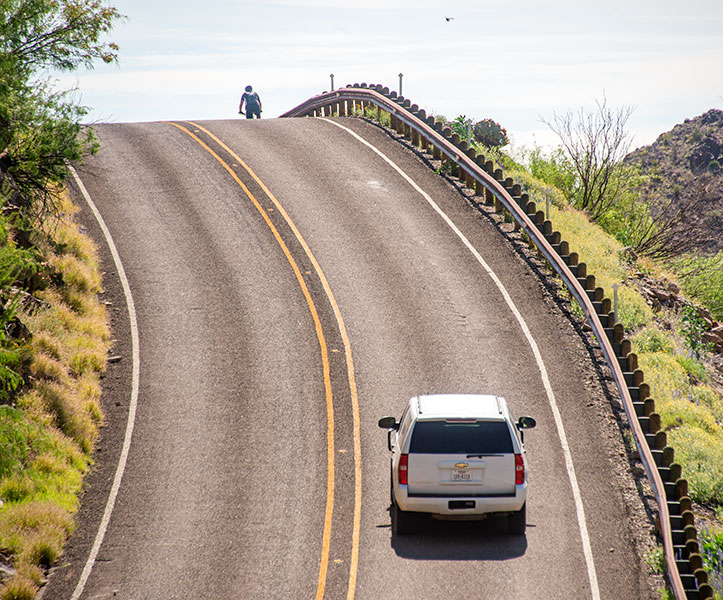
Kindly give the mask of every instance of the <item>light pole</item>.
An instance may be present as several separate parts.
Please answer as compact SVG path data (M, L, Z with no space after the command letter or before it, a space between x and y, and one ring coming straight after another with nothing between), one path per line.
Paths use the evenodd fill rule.
M331 91L333 91L335 89L334 86L334 73L330 74L331 84Z
M402 85L403 73L399 73L399 96L402 96Z

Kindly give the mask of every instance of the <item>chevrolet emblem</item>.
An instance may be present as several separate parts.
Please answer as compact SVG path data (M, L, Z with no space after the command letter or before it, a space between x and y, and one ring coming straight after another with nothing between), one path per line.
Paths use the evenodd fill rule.
M467 468L469 465L469 463L461 462L455 464L455 467L461 469Z

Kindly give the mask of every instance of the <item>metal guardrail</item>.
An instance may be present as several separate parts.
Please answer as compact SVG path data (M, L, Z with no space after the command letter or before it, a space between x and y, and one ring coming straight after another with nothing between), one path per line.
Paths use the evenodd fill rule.
M702 564L687 488L687 481L681 478L680 466L673 462L674 452L667 444L666 434L660 430L660 420L642 373L637 367L637 356L631 353L631 343L623 338L623 327L615 322L610 300L604 296L604 291L595 285L595 276L587 274L587 267L552 228L552 224L512 179L503 180L502 169L494 170L494 163L480 156L449 129L445 130L416 105L379 85L355 84L316 96L285 113L281 117L352 115L355 108L372 108L389 113L392 127L410 138L413 144L430 150L435 158L458 164L460 177L499 210L505 210L556 272L580 305L600 345L619 391L639 454L659 507L658 525L663 544L668 578L677 600L707 600L713 598L713 592Z

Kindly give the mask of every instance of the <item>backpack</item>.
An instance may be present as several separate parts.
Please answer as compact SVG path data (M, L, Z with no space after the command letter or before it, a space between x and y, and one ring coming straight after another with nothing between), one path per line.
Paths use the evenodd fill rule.
M244 93L244 97L245 95L247 109L251 109L254 110L259 108L259 98L257 92Z

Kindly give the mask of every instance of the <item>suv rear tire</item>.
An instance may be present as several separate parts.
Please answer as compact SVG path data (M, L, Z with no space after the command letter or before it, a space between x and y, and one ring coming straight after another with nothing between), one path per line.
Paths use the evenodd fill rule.
M392 529L392 533L399 536L406 535L410 533L412 529L411 525L412 517L409 513L400 509L395 501L393 499L392 506L391 517Z
M520 510L512 513L508 517L508 532L517 535L524 535L526 531L526 503Z

